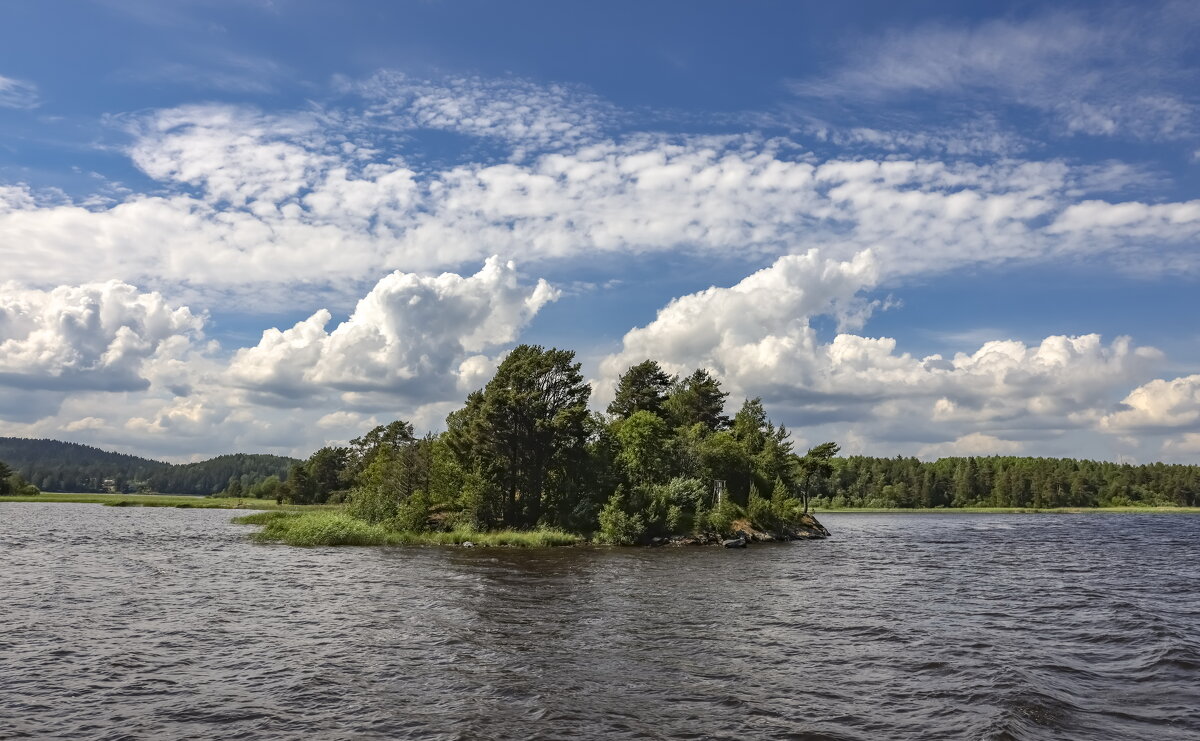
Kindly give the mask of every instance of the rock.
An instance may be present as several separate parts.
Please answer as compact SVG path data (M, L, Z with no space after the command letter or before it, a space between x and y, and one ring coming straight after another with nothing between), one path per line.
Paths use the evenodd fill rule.
M726 548L743 548L747 547L747 542L745 538L739 536L739 538L722 541L722 546Z
M471 548L476 547L474 543L470 541L463 541L465 542L461 543L461 547L467 548Z
M666 545L670 543L670 539L663 537L653 537L650 542L651 547L658 547Z

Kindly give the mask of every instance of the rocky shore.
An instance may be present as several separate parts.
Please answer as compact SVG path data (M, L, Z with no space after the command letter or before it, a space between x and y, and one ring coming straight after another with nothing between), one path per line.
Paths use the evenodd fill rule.
M663 546L718 545L730 548L741 548L753 543L817 539L823 539L830 536L830 532L810 513L801 517L800 521L791 527L773 531L755 529L747 519L734 522L729 533L720 534L716 533L668 538L655 538L651 541L650 546Z

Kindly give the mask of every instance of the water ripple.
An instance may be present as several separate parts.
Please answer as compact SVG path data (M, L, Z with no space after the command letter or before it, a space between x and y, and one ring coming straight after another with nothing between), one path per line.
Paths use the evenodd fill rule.
M1192 739L1200 737L1200 572L1200 519L1187 516L824 516L835 537L827 541L757 546L737 553L716 549L297 549L253 544L221 511L6 504L0 510L4 631L0 633L0 738L73 739L371 739L645 738L940 739Z

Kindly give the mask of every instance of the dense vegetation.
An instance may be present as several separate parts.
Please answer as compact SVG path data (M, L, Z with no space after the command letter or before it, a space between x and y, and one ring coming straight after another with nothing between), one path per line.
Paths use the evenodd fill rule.
M24 479L19 473L15 471L4 461L0 461L0 496L33 496L41 494L39 489Z
M348 517L392 533L525 531L537 529L593 534L605 542L628 543L689 534L725 534L748 528L784 533L801 524L807 511L807 496L831 470L836 444L819 445L803 457L793 452L787 429L770 423L760 399L747 400L732 420L724 414L726 395L712 376L700 369L684 378L669 377L653 360L640 363L622 376L607 415L588 412L590 389L572 352L525 345L513 349L484 388L469 395L463 408L450 414L444 434L415 437L412 426L400 420L373 430L344 447L325 447L292 468L279 490L280 500L298 503L348 502ZM287 517L274 527L300 528L305 521ZM325 525L345 531L347 521L324 516Z
M1200 466L1159 464L1136 465L1069 459L1014 457L989 457L945 458L932 462L922 462L915 458L876 458L855 456L833 461L833 475L819 482L816 494L821 507L914 508L959 507L1028 507L1037 508L1119 506L1200 506Z
M785 536L813 527L809 508L890 508L1162 506L1200 506L1200 466L1123 464L1065 459L1001 457L947 458L929 463L913 458L837 457L837 443L818 444L802 455L793 450L789 430L770 421L760 399L746 399L732 418L726 415L727 394L705 369L675 378L650 359L630 368L621 377L605 414L589 411L590 390L571 351L521 345L504 358L493 378L446 418L446 432L419 437L405 420L379 426L347 445L323 447L305 461L262 455L227 455L199 463L173 465L56 441L0 438L0 483L0 493L29 495L41 489L64 491L151 491L263 498L294 505L343 504L337 511L280 514L264 519L264 536L299 543L565 543L583 536L625 545L679 536L710 539L744 531L764 531Z
M209 495L232 487L246 493L274 476L277 484L295 459L269 455L224 455L202 462L183 464L171 464L61 441L17 438L0 438L0 457L25 480L45 491L72 492L124 492L149 491L174 494Z

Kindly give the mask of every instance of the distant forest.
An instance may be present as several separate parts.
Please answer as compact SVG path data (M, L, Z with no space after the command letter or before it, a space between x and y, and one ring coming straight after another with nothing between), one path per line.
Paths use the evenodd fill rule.
M1070 459L1019 457L954 457L926 463L916 458L832 457L830 476L813 478L811 500L818 509L858 508L1019 507L1043 508L1142 505L1200 507L1200 466L1157 463L1138 465ZM226 494L275 498L291 468L307 480L322 481L321 462L337 451L324 449L307 462L273 455L230 454L197 463L170 464L82 445L51 440L0 438L0 462L7 463L14 473L44 491L77 492L153 492L196 495ZM325 501L330 491L346 485L331 482L297 501ZM726 475L732 488L739 488L732 473ZM751 400L751 409L757 418L761 413ZM770 492L771 480L758 483Z
M927 463L914 458L881 458L854 456L833 460L834 474L820 482L814 504L826 508L1032 507L1037 508L1146 505L1155 506L1200 506L1200 466L1157 463L1138 465L1070 459L1019 457L968 457L946 458Z
M283 479L295 459L272 455L254 454L231 454L196 463L172 464L129 455L101 450L91 446L46 439L6 438L0 438L0 459L25 480L44 491L59 492L99 492L112 491L128 493L147 491L172 494L207 495L227 490L235 480L241 489L248 490L273 476Z

